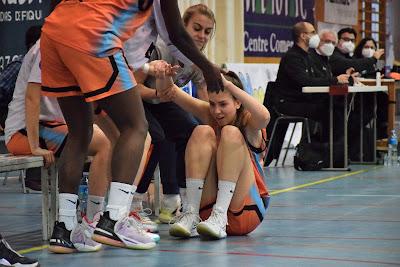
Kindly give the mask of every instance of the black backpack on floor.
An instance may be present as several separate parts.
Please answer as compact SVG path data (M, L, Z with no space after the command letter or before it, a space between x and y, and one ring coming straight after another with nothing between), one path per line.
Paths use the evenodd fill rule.
M308 143L302 142L297 145L295 154L294 159L294 166L296 170L305 171L316 171L325 168L329 167L329 144L327 143L316 142ZM342 140L338 142L334 143L333 148L334 152L333 159L333 167L338 168L344 167L344 161L343 157L344 153L344 145Z
M296 170L303 171L316 171L321 169L329 165L329 161L326 160L330 156L326 157L328 150L326 145L322 143L310 143L300 142L296 148L296 152L294 156L294 166Z

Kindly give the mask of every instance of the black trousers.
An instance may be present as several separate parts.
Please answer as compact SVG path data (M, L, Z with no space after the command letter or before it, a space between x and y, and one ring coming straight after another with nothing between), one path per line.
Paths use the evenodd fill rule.
M306 102L300 101L298 102L291 100L280 99L276 106L277 111L285 115L306 117L310 120L315 121L321 124L322 128L321 141L327 142L329 139L329 101L326 96L322 96L320 100L316 101L317 100ZM337 131L337 127L335 127L335 132Z
M329 96L325 94L312 97L308 102L301 102L289 101L282 99L277 103L276 107L277 111L286 115L307 117L310 120L320 123L322 128L318 138L311 140L316 142L329 143L329 129L330 124L329 113ZM347 96L337 96L333 98L333 120L334 128L333 126L334 156L334 167L340 167L344 166L343 157L344 135L343 137L344 129L343 97ZM348 131L349 129L348 135L351 136L356 129L349 124ZM304 134L301 139L304 140Z
M136 191L139 193L143 193L147 192L150 183L154 173L156 167L158 163L159 165L161 182L163 186L163 194L179 194L179 189L178 182L176 178L176 158L177 154L175 150L175 144L165 139L160 142L153 143L153 149L148 162L141 181L138 186Z
M171 102L156 104L150 104L143 101L146 116L149 126L149 131L152 138L152 142L154 146L152 154L141 181L138 186L137 192L142 193L146 192L155 168L158 162L160 167L160 174L163 186L163 192L166 194L177 194L179 191L179 187L186 188L185 161L185 152L187 143L197 123L193 120L192 116L175 104Z

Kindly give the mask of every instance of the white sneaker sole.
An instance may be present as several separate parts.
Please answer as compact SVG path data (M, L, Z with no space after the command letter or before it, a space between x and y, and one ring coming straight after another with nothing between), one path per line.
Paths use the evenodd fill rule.
M206 237L214 239L221 239L226 238L227 235L226 232L216 232L205 224L201 223L200 222L197 226L197 231L201 237Z
M183 238L190 238L191 236L191 232L186 229L180 225L179 224L175 224L171 226L169 230L169 233L171 236Z
M102 246L103 245L99 244L95 246L89 246L85 244L78 244L74 243L75 248L80 252L96 252L100 250L101 250Z
M11 265L8 261L4 259L0 259L0 265L8 266L25 267L34 267L39 266L39 263L38 262L30 264L25 264L17 263L13 265Z
M153 241L154 242L143 243L135 242L134 240L128 239L121 235L116 233L116 234L121 240L124 244L126 248L137 250L146 250L154 248L156 245L157 244Z

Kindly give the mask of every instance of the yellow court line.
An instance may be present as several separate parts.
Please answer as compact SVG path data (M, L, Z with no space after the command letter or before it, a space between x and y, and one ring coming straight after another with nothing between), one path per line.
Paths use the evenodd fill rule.
M48 245L41 245L43 246L38 246L26 249L20 250L17 252L20 254L24 254L36 251L44 250L44 249L48 248Z
M309 183L303 184L296 186L284 189L279 190L275 190L270 193L271 196L299 189L311 186L328 182L340 179L359 174L367 172L380 168L383 168L380 166L378 166L373 168L356 171L340 175L327 178L316 181Z
M361 170L348 173L323 179L309 183L303 184L296 186L284 189L278 190L276 190L270 193L271 197L273 195L277 195L283 193L288 192L302 188L324 183L336 180L355 175L371 171L379 168L383 168L381 166L377 166L377 167L366 169ZM18 253L23 254L29 253L31 252L43 250L49 247L47 246L49 245L41 245L43 246L39 246L21 250L18 251Z

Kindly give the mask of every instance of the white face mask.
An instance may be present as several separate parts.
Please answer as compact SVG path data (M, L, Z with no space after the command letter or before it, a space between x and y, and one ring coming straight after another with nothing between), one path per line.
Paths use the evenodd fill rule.
M319 44L320 40L319 36L317 35L319 34L314 34L309 40L309 47L312 48L317 48Z
M347 54L348 53L353 53L355 46L353 42L349 41L344 41L346 42L343 42L340 49L342 52Z
M365 48L363 49L362 50L362 55L366 58L370 58L374 55L375 51L374 49L370 48Z
M331 56L333 54L335 47L332 43L325 43L319 47L319 51L320 51L322 55L327 56Z

